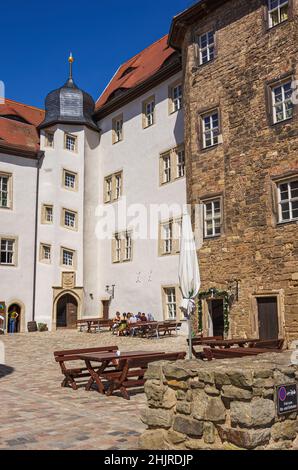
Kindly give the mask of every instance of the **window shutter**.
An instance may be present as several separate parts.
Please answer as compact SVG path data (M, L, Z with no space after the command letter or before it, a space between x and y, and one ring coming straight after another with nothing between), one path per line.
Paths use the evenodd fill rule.
M266 85L266 101L267 113L270 125L271 125L274 123L273 114L273 110L272 91L272 87L268 85Z
M169 115L173 113L173 88L174 87L170 86L168 88L168 111Z
M159 256L162 256L163 254L163 224L161 223L159 223L159 228L158 245L158 250Z
M171 174L171 182L175 180L177 176L177 149L172 149L172 151L170 152L170 156Z
M159 157L159 178L160 186L162 186L164 182L163 177L163 157L161 154Z
M116 241L115 234L112 239L112 263L115 263L116 261Z

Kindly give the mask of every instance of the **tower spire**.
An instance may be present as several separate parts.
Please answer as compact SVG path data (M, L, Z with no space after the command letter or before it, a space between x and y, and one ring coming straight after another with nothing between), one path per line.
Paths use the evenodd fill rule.
M72 81L73 79L73 65L74 59L72 53L71 51L68 59L69 65L69 80Z

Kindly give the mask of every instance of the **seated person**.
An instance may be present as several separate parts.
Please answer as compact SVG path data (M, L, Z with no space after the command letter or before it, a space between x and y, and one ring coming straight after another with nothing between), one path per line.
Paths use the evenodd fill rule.
M150 312L147 317L148 321L150 322L154 322L154 317Z
M118 329L118 336L124 336L125 334L126 329L127 331L128 321L127 315L128 314L124 313L120 321L120 323Z
M140 322L148 322L148 320L145 313L142 313L141 316L140 320L142 321Z
M118 329L121 319L121 315L120 312L116 312L116 315L114 319L113 320L112 330L113 332L117 329Z

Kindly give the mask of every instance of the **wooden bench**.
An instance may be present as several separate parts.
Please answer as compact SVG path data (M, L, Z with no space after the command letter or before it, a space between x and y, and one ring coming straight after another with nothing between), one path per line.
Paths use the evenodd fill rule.
M75 367L67 367L66 363L72 362L82 362L78 356L85 353L108 352L113 352L118 350L118 346L113 346L109 347L102 347L86 349L67 350L54 352L54 357L56 362L59 363L62 373L65 377L62 382L60 386L65 387L70 386L74 390L78 390L76 379L90 377L90 374L88 370L85 366Z
M284 345L284 339L278 339L274 340L257 340L254 342L249 343L249 347L254 348L276 349L282 350Z
M279 353L283 352L279 349L252 348L236 348L224 349L204 348L202 355L202 359L206 359L211 362L214 359L220 359L239 358L246 357L275 352L275 353Z
M147 339L148 338L152 338L154 337L159 338L162 336L172 336L172 332L176 332L176 336L178 334L178 330L181 328L182 324L181 322L161 322L156 325L149 328L146 334Z
M107 371L102 373L101 377L105 379L109 382L107 393L108 397L112 395L114 391L119 390L125 399L130 400L130 397L127 390L129 388L135 388L144 386L146 380L145 380L144 376L150 363L160 361L176 361L185 358L186 354L185 352L176 352L174 353L160 353L150 356L140 356L136 358L127 359L122 362L121 370L115 371Z

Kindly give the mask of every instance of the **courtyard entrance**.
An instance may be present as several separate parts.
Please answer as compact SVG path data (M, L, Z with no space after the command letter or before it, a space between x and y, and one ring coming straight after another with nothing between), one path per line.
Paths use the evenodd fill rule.
M58 300L57 305L57 328L64 328L71 329L76 328L76 324L78 317L78 305L77 301L73 295L69 294L65 294Z
M225 337L224 336L224 303L223 299L215 299L213 300L209 300L208 302L209 316L209 336Z
M20 332L21 320L21 308L17 303L10 305L8 309L7 322L7 331L10 333L18 333Z

